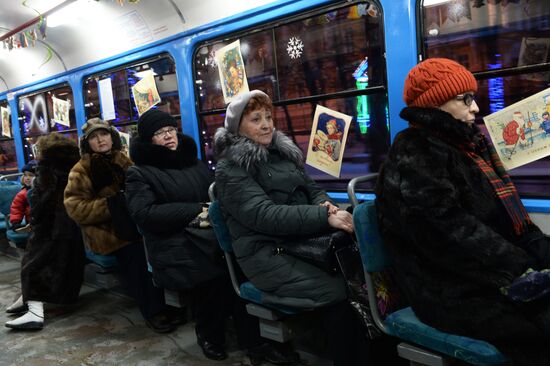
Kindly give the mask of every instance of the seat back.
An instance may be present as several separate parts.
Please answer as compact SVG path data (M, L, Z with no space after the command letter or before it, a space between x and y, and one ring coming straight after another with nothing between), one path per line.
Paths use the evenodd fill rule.
M210 203L209 212L209 218L213 227L215 233L221 248L225 253L232 253L233 251L232 242L231 237L223 216L219 201L214 201Z
M10 213L11 204L14 198L21 189L21 183L17 181L0 181L0 213L7 215Z
M208 211L208 215L221 249L225 252L225 257L233 287L238 296L241 297L240 284L233 259L233 252L232 239L227 226L225 222L219 201L216 200L215 193L215 182L210 185L208 193L211 201Z
M386 248L383 243L378 227L377 215L375 201L368 201L355 206L353 217L354 225L358 234L357 239L364 268L369 273L380 272L386 269L391 263L389 255Z

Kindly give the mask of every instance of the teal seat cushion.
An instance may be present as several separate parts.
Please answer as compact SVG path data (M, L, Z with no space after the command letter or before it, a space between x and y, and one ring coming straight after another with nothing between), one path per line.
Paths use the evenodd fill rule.
M249 281L243 282L240 286L241 297L244 299L269 308L280 312L284 314L290 315L299 313L301 311L283 306L275 305L271 305L273 304L267 305L263 304L262 299L262 291L258 289Z
M6 232L6 236L9 241L15 243L16 246L20 248L24 248L26 245L27 241L30 236L30 232L23 232L19 233L13 230L7 230Z
M359 247L364 269L370 272L382 272L390 263L390 257L379 233L375 201L368 201L360 204L353 210L353 220L357 236L358 245Z
M233 252L232 244L232 240L224 218L221 209L219 201L215 201L210 204L208 214L220 246L224 252Z
M384 320L390 334L403 340L408 341L459 359L474 365L498 365L506 362L506 358L493 346L487 342L462 336L454 335L442 332L421 322L414 313L411 307L407 307L391 314Z
M115 267L117 266L117 261L115 256L113 255L101 255L94 253L89 250L86 250L86 256L88 260L101 266L106 268Z
M245 299L253 302L259 304L261 304L262 298L262 292L255 287L251 282L247 281L243 282L240 286L241 297Z
M21 189L21 183L17 182L0 181L0 213L7 215L10 213L11 204L13 200L16 195Z

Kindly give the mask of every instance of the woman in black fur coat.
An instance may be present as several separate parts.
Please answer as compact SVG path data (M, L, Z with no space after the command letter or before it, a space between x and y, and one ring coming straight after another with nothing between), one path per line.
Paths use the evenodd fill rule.
M548 347L550 327L550 306L547 300L524 303L512 302L502 291L529 268L541 269L550 267L550 244L548 239L529 218L516 190L495 151L474 123L475 115L479 110L473 94L477 89L477 82L470 72L453 60L435 58L424 61L411 70L405 82L404 95L408 107L401 112L401 117L409 122L409 126L396 137L382 170L376 190L376 201L382 235L394 258L393 267L399 285L420 320L443 331L484 340L493 344L517 365L550 365Z
M5 323L7 327L15 329L42 329L44 320L43 303L70 304L77 301L81 285L85 260L84 249L79 228L68 215L63 204L63 194L71 168L80 159L79 150L75 142L57 133L53 133L38 140L39 153L36 177L29 195L31 210L31 222L32 230L22 262L21 276L22 296L11 306L7 309L8 313L18 313L26 311L23 316Z

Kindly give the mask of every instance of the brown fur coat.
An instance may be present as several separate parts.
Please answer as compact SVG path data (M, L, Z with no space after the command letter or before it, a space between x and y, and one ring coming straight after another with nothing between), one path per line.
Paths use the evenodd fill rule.
M115 178L109 184L98 189L98 183L92 178L99 175L92 170L92 154L84 154L80 160L71 170L68 183L64 193L64 203L70 217L82 227L84 235L84 241L88 248L95 253L106 255L130 243L116 237L107 203L107 197L114 196L122 187L123 182ZM111 156L110 163L119 166L124 173L133 164L129 158L119 151L114 151Z

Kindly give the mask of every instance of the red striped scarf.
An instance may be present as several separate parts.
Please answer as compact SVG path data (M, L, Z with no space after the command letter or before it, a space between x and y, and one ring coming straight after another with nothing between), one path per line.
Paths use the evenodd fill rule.
M485 136L481 135L481 140L477 145L473 143L466 145L461 145L461 150L472 159L485 175L494 189L496 195L503 205L513 224L515 233L519 236L526 232L528 227L532 222L520 198L514 185L504 167L494 147L486 141Z

